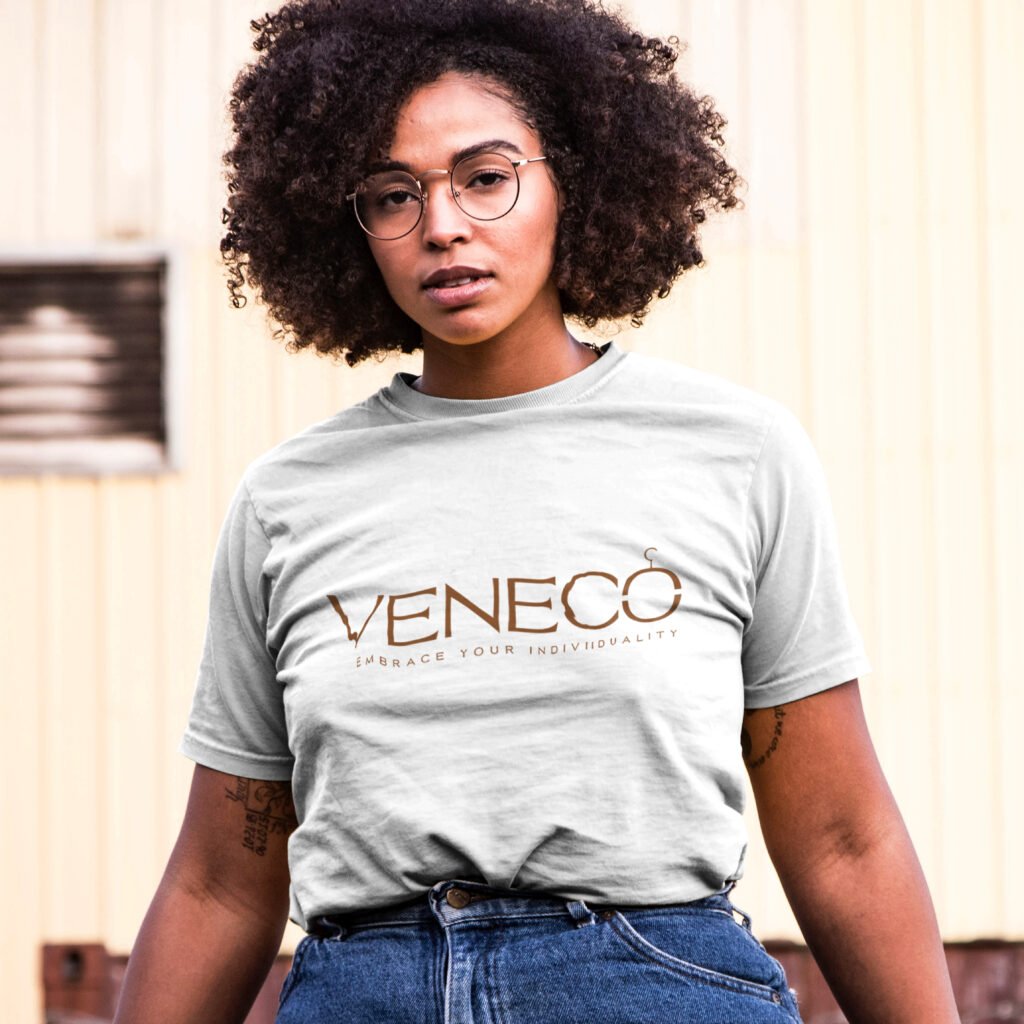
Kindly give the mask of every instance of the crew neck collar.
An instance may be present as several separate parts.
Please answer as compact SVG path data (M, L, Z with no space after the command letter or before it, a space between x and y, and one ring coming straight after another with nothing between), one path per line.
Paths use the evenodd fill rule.
M405 416L422 419L439 419L478 415L562 404L578 399L607 378L629 353L620 349L612 339L600 348L600 357L576 373L547 386L512 395L480 399L456 399L425 394L410 386L418 375L403 371L396 372L390 384L379 391L379 397L393 411Z

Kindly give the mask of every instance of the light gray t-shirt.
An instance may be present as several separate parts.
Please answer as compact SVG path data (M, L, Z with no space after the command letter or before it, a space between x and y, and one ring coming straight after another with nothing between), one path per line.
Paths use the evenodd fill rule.
M858 677L871 669L847 600L827 480L808 434L785 405L723 378L644 353L623 351L612 340L595 363L553 385L508 397L462 400L421 394L402 371L375 394L280 443L248 464L226 512L214 559L204 648L181 753L210 768L254 779L291 780L299 825L289 838L290 918L304 929L312 915L395 905L450 877L607 903L656 904L698 900L741 876L747 843L740 730L743 708L776 706Z

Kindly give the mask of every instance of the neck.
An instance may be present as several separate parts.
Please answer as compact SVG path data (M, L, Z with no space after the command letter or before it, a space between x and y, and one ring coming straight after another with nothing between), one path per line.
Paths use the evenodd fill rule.
M424 336L424 372L410 385L420 392L438 397L462 399L477 399L503 397L538 389L560 381L579 372L599 358L596 345L578 340L563 327L562 335L539 343L535 337L516 346L511 339L495 338L472 345L459 345Z

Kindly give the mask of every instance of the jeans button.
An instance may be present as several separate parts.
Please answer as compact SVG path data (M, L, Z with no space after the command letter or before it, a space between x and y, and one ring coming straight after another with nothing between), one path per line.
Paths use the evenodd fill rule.
M458 888L452 888L446 892L445 897L448 904L458 909L465 907L471 902L471 897L466 891Z

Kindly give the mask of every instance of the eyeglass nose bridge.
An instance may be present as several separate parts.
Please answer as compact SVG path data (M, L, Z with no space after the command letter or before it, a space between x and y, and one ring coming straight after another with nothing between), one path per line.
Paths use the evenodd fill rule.
M432 174L444 174L450 176L454 173L454 168L450 169L436 168L438 169L428 169L421 172L417 182L422 185L421 179L426 176Z
M462 210L461 206L458 202L458 198L460 194L454 187L454 168L448 169L438 168L436 169L428 169L421 172L418 178L414 177L418 187L420 195L420 217L422 217L423 211L428 198L427 192L423 184L423 180L426 176L431 175L442 174L448 176L449 191L456 201L456 205Z
M448 176L448 191L451 195L459 212L473 219L462 207L459 201L460 192L454 188L454 168L449 169L443 168L436 168L423 170L418 177L410 175L416 183L419 193L419 211L416 222L409 230L407 234L417 228L422 220L428 199L428 195L422 180L429 175L442 174Z

